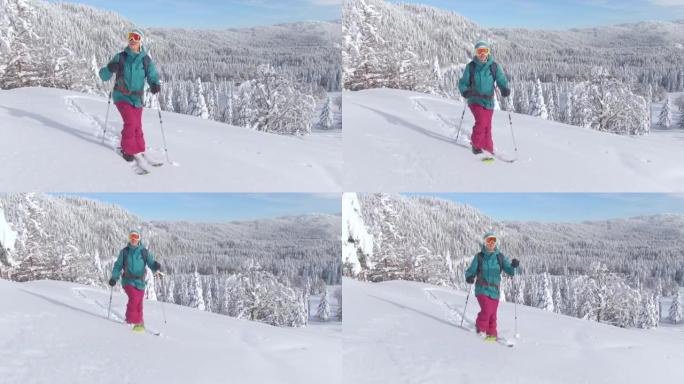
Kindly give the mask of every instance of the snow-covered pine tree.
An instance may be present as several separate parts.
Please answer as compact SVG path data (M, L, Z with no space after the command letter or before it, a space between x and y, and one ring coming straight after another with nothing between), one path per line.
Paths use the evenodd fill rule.
M190 114L188 95L187 89L185 87L184 83L180 83L177 94L178 102L177 100L178 109L177 113L185 114Z
M328 297L327 287L325 287L322 294L317 311L317 317L322 321L328 321L330 317L330 306L328 301Z
M540 301L539 308L550 312L554 312L553 292L553 288L550 281L549 274L545 272L542 276L540 288Z
M204 311L206 310L202 285L200 276L196 268L195 268L191 282L191 286L189 291L190 295L189 299L190 301L188 306Z
M672 125L672 115L670 102L668 97L666 97L665 102L662 107L661 111L657 125L660 129L669 129Z
M303 307L304 305L306 311L306 315L304 323L306 325L308 325L309 319L311 315L310 300L310 292L311 290L310 279L308 276L305 281L304 287L302 291L302 295Z
M321 129L329 129L333 128L334 121L333 120L333 113L332 109L333 107L332 102L332 98L328 96L321 112L318 127Z
M277 72L270 65L262 65L257 68L256 78L240 85L238 97L234 106L234 120L236 124L260 131L292 135L301 135L310 133L313 119L315 103L313 96L307 93L299 86Z
M209 119L209 113L207 105L205 100L204 93L204 89L200 78L197 76L189 104L190 115L197 116L203 119Z
M531 115L543 119L547 119L549 118L547 109L544 101L544 97L542 87L538 77L535 84L534 93L534 97L532 105Z
M166 102L164 107L164 111L175 112L174 103L174 95L173 88L170 84L168 87L164 87L165 91Z
M679 286L672 300L672 303L669 309L669 320L676 324L680 322L683 318L683 314L680 301L680 291Z
M208 119L216 120L217 112L216 86L214 82L211 82L209 85L207 105L207 109L208 113L207 112Z
M149 300L156 301L158 300L157 295L156 278L155 280L154 273L148 268L146 268L146 276L145 278L147 282L145 289L144 299Z

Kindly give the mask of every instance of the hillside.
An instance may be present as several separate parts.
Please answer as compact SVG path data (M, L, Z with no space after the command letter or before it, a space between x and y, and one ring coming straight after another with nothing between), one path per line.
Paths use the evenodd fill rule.
M7 165L0 174L0 184L5 192L44 191L79 191L136 192L149 191L182 192L193 191L214 192L249 191L256 192L275 191L282 192L339 191L342 180L341 130L314 133L305 137L290 137L264 133L189 116L163 112L162 119L166 143L165 147L157 111L145 108L142 121L149 156L166 164L160 168L148 167L150 174L141 176L114 151L119 145L122 121L114 105L110 109L106 140L102 143L107 107L107 98L49 88L22 88L10 90L0 90L0 115L3 139L0 143L0 164Z
M68 384L149 382L178 383L224 383L227 377L238 382L281 383L342 383L340 355L342 346L340 328L319 326L297 329L286 329L244 320L238 320L170 304L145 301L145 321L148 329L161 332L160 337L150 333L136 334L121 323L125 309L126 296L117 293L113 296L111 318L107 319L109 292L76 284L44 280L27 283L17 283L0 280L0 295L3 299L3 310L0 316L0 339L4 340L0 355L0 373L7 384L35 384L48 382Z

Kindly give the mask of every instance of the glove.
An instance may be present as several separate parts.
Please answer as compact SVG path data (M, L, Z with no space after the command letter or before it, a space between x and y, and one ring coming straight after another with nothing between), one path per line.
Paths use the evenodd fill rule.
M501 94L503 98L510 96L511 90L507 88L501 88Z
M466 98L470 97L473 93L469 88L468 90L464 91L461 95L465 98Z
M520 263L519 264L519 260L514 258L511 262L511 266L514 268L517 268L518 267Z
M160 266L159 262L155 261L153 265L153 268L155 272L159 272L161 269L161 264Z
M112 73L114 73L118 72L120 67L118 63L114 62L107 64L107 66L108 70Z
M466 282L469 284L473 284L475 280L475 276L470 276L466 278Z
M113 287L114 286L116 285L116 280L112 279L109 280L109 285Z
M153 84L150 86L150 90L152 94L156 94L160 92L160 85L158 84Z

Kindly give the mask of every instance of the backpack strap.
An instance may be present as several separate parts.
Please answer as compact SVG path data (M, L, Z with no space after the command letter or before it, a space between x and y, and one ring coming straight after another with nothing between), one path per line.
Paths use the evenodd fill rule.
M123 264L123 278L135 280L144 280L146 273L144 273L141 275L135 275L129 272L128 268L129 248L127 245L123 250L123 257L124 255ZM141 254L143 258L145 266L149 265L148 264L148 252L146 248L141 249Z
M469 63L469 89L474 90L475 80L475 76L476 64L474 60ZM492 62L490 66L490 71L492 75L493 80L494 88L496 88L496 77L498 66L496 62ZM495 91L491 96L476 94L471 95L471 97L483 98L488 99L493 99Z
M484 286L493 286L499 288L499 284L493 284L489 283L483 278L481 265L483 261L484 255L481 250L477 255L478 260L477 271L477 284ZM497 253L497 258L500 270L500 274L503 270L503 257L504 257L501 253Z
M134 94L140 96L144 95L144 91L129 91L126 86L125 82L124 73L124 65L127 59L128 55L126 51L119 52L119 68L116 74L115 84L115 88L121 92L125 95L129 95ZM147 79L148 76L148 70L151 60L147 54L143 58L143 62L144 72Z
M148 70L151 59L150 59L149 55L145 55L143 58L143 63L144 71L146 78L150 75L149 74Z
M473 89L475 82L475 74L476 64L474 60L469 63L469 88L472 89Z

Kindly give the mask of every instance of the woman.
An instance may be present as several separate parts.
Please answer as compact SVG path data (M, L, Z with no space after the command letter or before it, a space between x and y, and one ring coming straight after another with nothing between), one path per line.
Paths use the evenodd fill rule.
M114 287L123 270L122 285L124 290L128 297L128 302L126 312L126 323L134 325L133 330L139 332L144 331L143 310L143 300L145 291L146 283L145 277L146 273L146 267L148 267L155 273L159 273L161 267L159 263L155 261L153 256L144 246L141 241L141 235L139 231L135 230L131 230L128 237L129 241L126 247L121 250L114 265L109 285Z
M483 150L492 154L495 153L491 133L491 125L494 107L494 101L495 85L499 86L502 97L508 97L510 93L506 77L500 65L495 62L487 42L483 41L478 41L475 46L475 58L467 65L459 82L459 90L462 96L467 99L468 105L475 119L475 124L472 131L471 140L472 152L479 155Z
M128 47L122 52L116 54L108 64L99 71L100 78L104 81L110 80L112 76L116 75L115 85L112 95L115 104L122 117L124 124L121 136L121 153L124 159L129 162L135 160L134 156L145 152L146 147L142 130L142 119L144 88L146 78L152 94L157 94L160 90L160 84L157 71L154 63L148 55L142 43L144 36L142 31L134 28L128 35Z
M477 317L476 324L477 331L479 335L484 337L488 341L497 341L497 312L500 295L500 291L501 272L503 271L512 276L519 265L519 260L513 259L510 263L507 258L499 252L496 234L490 231L483 236L484 243L480 252L474 258L469 267L465 272L466 282L470 284L476 283L475 290L475 294L481 309Z

